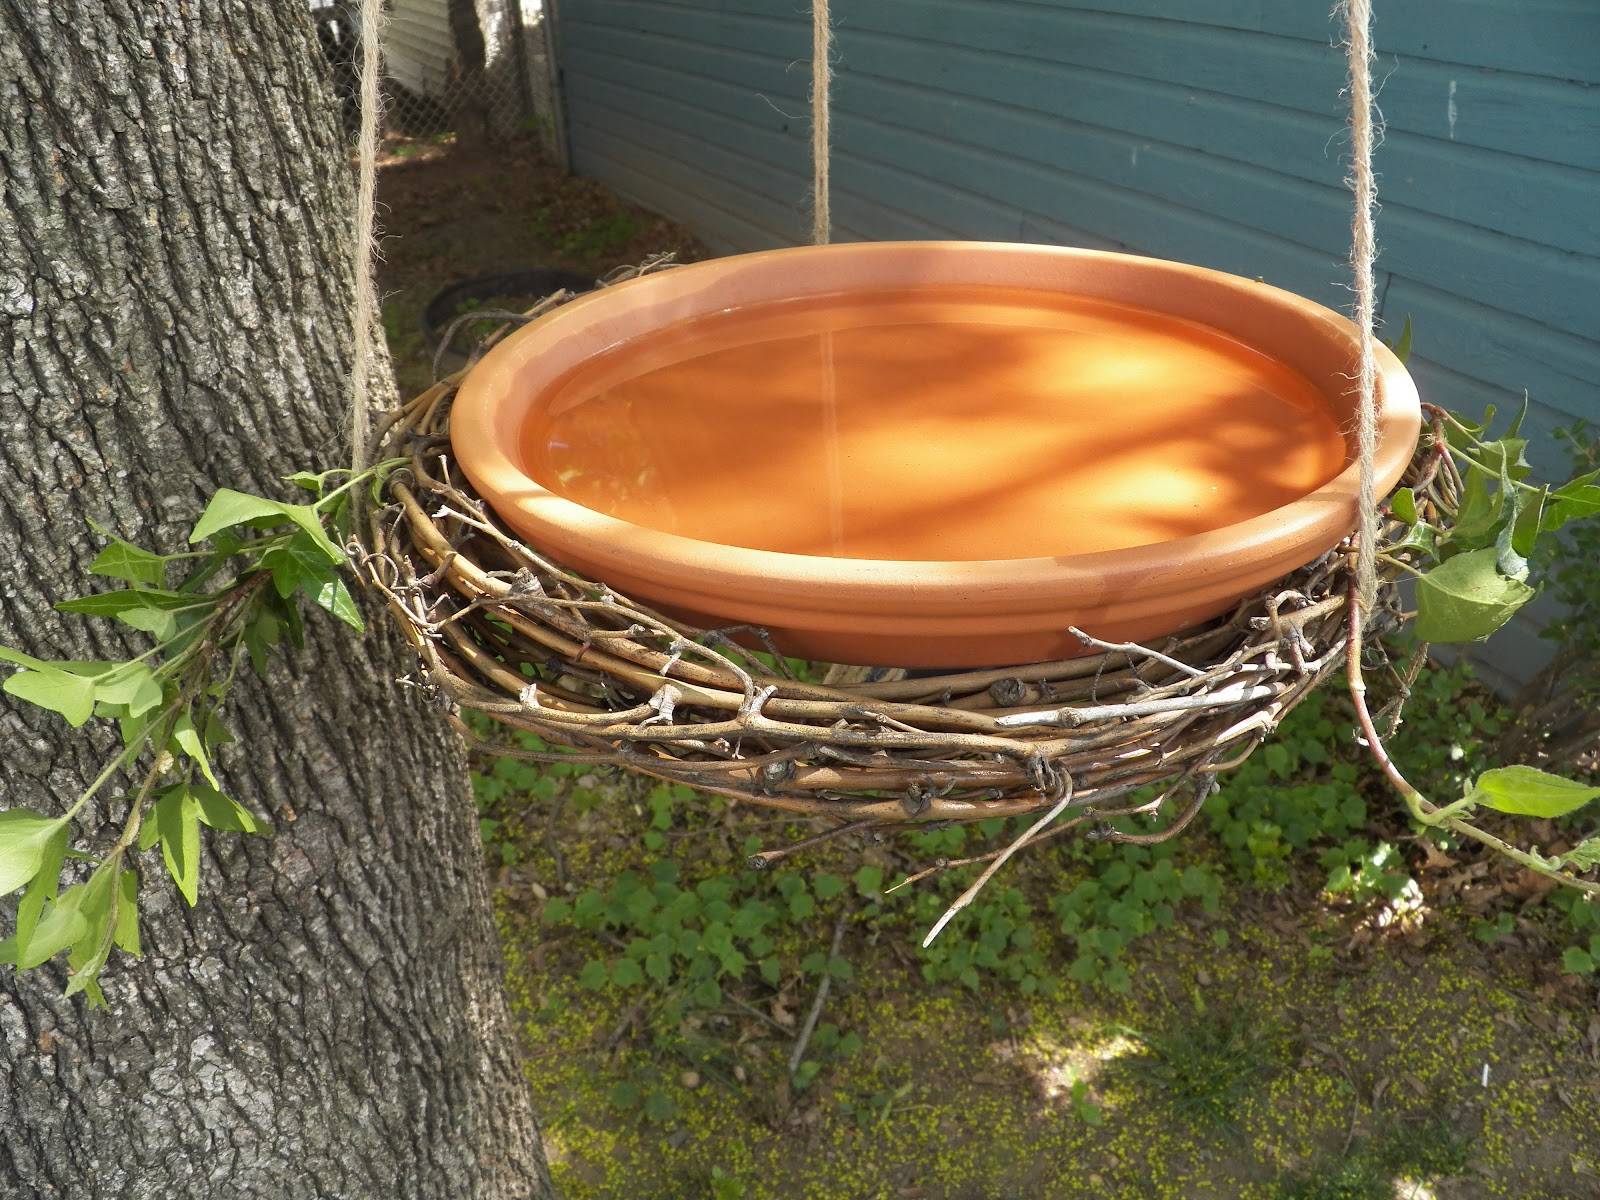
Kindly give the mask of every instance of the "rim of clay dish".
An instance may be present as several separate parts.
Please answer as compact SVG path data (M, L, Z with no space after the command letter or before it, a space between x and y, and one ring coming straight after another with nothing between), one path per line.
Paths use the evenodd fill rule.
M1267 284L1195 266L1110 252L1009 243L930 241L853 243L775 250L711 260L647 276L579 298L505 338L462 381L451 416L452 447L464 472L491 506L537 546L604 580L608 571L658 584L679 597L750 599L783 606L798 618L893 600L902 610L970 617L1060 607L1066 601L1140 604L1278 560L1289 571L1336 544L1355 525L1359 469L1354 457L1356 329L1352 322L1315 302ZM1056 290L1128 304L1206 324L1286 363L1324 391L1348 448L1345 468L1317 490L1266 513L1205 532L1135 547L1063 556L957 561L856 559L801 555L706 542L626 522L557 496L530 477L516 461L525 419L549 388L578 363L674 322L734 307L868 288L921 284L999 285ZM1381 497L1398 482L1412 456L1421 422L1417 388L1397 356L1378 344L1377 490Z

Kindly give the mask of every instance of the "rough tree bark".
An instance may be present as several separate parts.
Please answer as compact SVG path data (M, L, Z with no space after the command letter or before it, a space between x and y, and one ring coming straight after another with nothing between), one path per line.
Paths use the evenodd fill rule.
M457 120L459 138L463 145L480 147L491 141L491 126L486 88L485 70L487 49L479 18L476 0L448 0L447 13L455 51L453 67L459 98Z
M114 960L104 979L109 1013L61 1000L61 969L0 974L0 1197L490 1199L551 1194L499 977L499 962L460 745L392 680L408 667L380 623L364 641L311 617L308 644L267 687L247 684L230 709L238 741L223 760L232 791L278 827L273 838L218 837L203 863L201 904L188 911L151 855L141 856L145 958ZM349 209L354 186L304 0L0 0L0 641L52 659L125 654L116 631L51 613L51 602L89 589L90 515L137 542L177 549L205 497L219 484L280 495L285 472L340 465L349 351ZM0 806L60 811L111 750L111 739L0 697ZM108 844L83 822L78 844ZM0 935L15 905L0 901Z

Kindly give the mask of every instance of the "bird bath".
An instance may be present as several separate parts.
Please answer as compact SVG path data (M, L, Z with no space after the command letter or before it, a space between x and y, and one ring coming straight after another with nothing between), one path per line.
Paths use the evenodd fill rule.
M452 416L452 443L463 470L499 515L534 547L638 600L703 626L763 625L787 653L832 661L924 667L995 665L1066 657L1082 650L1069 625L1109 640L1151 639L1209 618L1336 545L1356 521L1352 395L1355 327L1331 310L1264 284L1190 266L1108 253L992 243L861 243L740 255L645 277L574 301L505 339L463 381ZM1399 360L1380 350L1378 488L1392 488L1412 457L1421 418L1415 389Z

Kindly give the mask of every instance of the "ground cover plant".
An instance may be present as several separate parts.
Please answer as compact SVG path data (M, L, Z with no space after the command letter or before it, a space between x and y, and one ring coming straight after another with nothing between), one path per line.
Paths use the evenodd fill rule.
M1367 1197L1588 1196L1600 1181L1600 1133L1589 1118L1600 1033L1590 981L1563 952L1569 920L1537 876L1491 860L1449 835L1398 819L1370 760L1328 733L1350 728L1348 703L1331 691L1289 718L1276 755L1258 755L1213 798L1204 835L1151 847L1071 842L1020 862L925 950L919 934L968 879L957 871L894 888L933 855L957 855L1008 836L1006 828L954 827L918 834L919 844L865 845L844 866L824 852L757 872L747 862L764 840L805 828L569 767L552 777L510 760L484 764L477 783L519 1011L537 1047L529 1077L560 1104L549 1133L553 1170L571 1196L1116 1196ZM1433 672L1394 744L1433 786L1474 775L1505 718L1505 709L1462 668Z

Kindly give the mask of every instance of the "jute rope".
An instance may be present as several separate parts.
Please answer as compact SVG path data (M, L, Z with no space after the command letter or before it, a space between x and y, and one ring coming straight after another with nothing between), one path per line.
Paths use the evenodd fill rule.
M831 239L830 184L829 174L831 157L830 140L831 27L828 0L812 0L813 23L811 107L812 121L813 207L813 244L826 245Z
M370 391L373 349L378 336L375 276L376 243L375 198L377 135L380 111L379 71L381 38L384 21L382 0L362 0L360 12L361 71L357 201L354 219L354 308L352 321L354 341L351 396L352 469L358 473L366 467L370 426Z
M1357 592L1364 620L1375 604L1378 512L1375 490L1376 396L1375 302L1374 264L1377 252L1373 218L1377 202L1373 165L1374 131L1371 70L1371 0L1346 0L1344 7L1351 108L1352 166L1350 182L1354 199L1351 260L1356 301L1355 316L1359 339L1358 392L1359 542L1357 564Z

